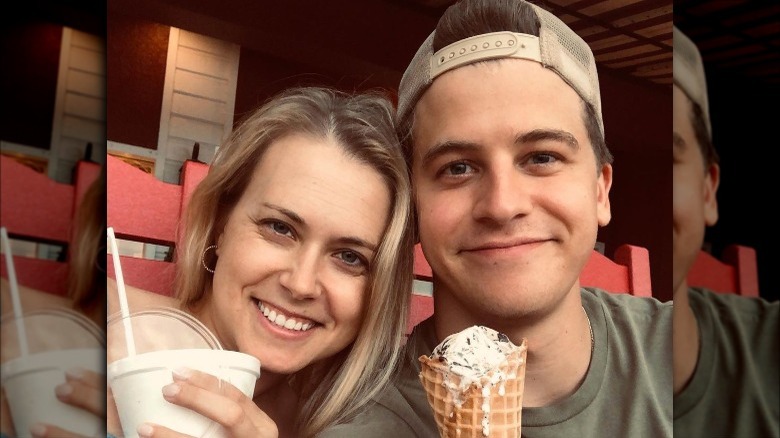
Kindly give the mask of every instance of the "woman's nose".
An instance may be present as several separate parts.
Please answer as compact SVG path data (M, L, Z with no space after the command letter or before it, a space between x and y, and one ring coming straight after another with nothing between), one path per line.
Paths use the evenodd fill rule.
M310 299L318 297L320 293L320 286L318 280L319 258L315 252L316 251L301 249L291 259L289 268L288 266L280 277L280 282L283 287L287 289L294 298L300 300Z

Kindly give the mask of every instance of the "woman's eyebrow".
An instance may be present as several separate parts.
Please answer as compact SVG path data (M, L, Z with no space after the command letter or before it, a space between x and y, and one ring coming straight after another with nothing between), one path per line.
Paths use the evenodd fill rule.
M300 216L296 213L290 210L280 206L266 202L263 202L262 205L268 208L276 211L288 217L292 221L300 225L306 226L305 220Z
M349 245L360 246L365 248L375 253L377 245L364 240L357 237L352 236L349 236L336 239L336 242L340 244Z

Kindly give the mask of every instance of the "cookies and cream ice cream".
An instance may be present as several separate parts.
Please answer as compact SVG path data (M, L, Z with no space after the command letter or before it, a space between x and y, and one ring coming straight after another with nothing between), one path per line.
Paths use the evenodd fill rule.
M448 337L437 346L430 356L421 356L422 369L420 377L428 395L442 437L519 437L527 346L525 338L520 346L513 344L506 335L484 326L473 326Z

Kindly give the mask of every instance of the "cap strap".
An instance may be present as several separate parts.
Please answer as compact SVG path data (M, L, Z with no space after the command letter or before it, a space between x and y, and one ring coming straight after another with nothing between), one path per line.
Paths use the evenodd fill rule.
M434 53L430 60L431 66L430 75L432 80L441 74L457 67L483 60L499 58L515 58L531 60L541 63L541 57L538 37L531 35L504 31L479 35L461 40L449 45Z

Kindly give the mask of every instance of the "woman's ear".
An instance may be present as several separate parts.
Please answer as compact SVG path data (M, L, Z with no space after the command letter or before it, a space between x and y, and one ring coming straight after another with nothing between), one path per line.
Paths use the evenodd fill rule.
M216 244L215 253L218 258L220 254L220 250L222 246L223 236L224 236L224 232L220 231L218 235L216 240Z

